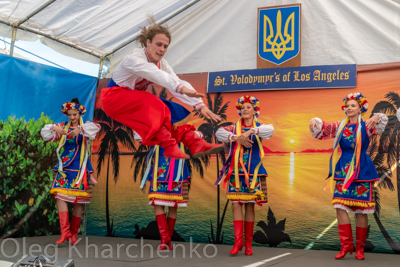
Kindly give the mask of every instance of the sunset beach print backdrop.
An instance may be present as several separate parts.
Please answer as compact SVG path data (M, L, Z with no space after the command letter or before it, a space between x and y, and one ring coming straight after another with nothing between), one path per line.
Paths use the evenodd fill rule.
M260 100L261 112L258 121L267 124L272 124L276 130L271 140L264 140L263 145L267 153L263 163L267 170L269 176L267 180L269 204L262 207L256 207L256 224L263 220L271 229L275 229L272 221L267 219L269 208L273 212L276 223L285 219L283 233L290 237L290 242L284 238L276 245L280 247L311 249L339 249L339 241L335 219L335 212L330 203L332 197L330 193L323 190L325 186L333 140L320 141L312 138L308 126L310 119L316 117L328 122L341 121L345 115L341 108L343 98L349 93L360 92L368 98L369 110L363 117L364 121L368 119L374 106L379 102L389 100L384 96L391 91L400 94L400 66L396 65L375 66L358 66L357 88L298 90L258 91L222 94L224 104L229 102L226 113L228 122L235 122L239 119L235 106L238 98L245 94L253 95ZM134 182L131 164L133 155L126 155L127 149L120 145L120 174L114 181L111 166L108 181L110 220L112 219L115 236L133 238L135 230L145 227L154 219L153 208L148 205L147 192L139 190L139 181ZM217 187L213 185L217 177L216 159L213 157L209 166L204 167L205 172L203 180L196 171L193 175L188 207L179 210L176 230L187 242L191 238L196 242L208 243L211 232L211 222L215 228L217 217ZM382 233L382 228L399 245L400 231L398 227L400 220L397 191L397 178L395 173L391 179L395 190L380 189L381 213L378 220L371 214L368 221L371 226L368 245L373 252L393 253L393 249L389 246ZM95 188L93 199L88 209L87 235L106 235L105 199L107 162L107 158L100 174L96 173L98 182ZM181 79L190 82L197 91L205 93L207 84L208 73L179 75ZM233 244L233 232L231 207L229 203L223 225L224 244ZM92 161L95 168L98 157L97 153L102 136L93 142ZM101 90L109 80L101 80L97 91L96 108L102 108L100 94ZM190 121L196 128L205 121L194 116ZM221 213L226 202L225 190L221 188ZM256 226L255 231L263 232L262 227ZM272 244L258 244L253 245L268 246ZM155 86L157 93L162 88ZM210 98L214 100L214 93Z

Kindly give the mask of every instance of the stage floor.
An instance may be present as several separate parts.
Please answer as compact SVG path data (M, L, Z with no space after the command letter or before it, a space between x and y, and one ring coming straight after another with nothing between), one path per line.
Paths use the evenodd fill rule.
M244 249L235 256L230 256L229 252L232 246L190 243L174 243L174 251L156 251L159 241L93 236L78 236L82 239L77 246L70 246L67 242L57 246L53 243L59 236L47 236L45 237L34 237L0 240L0 267L12 265L6 262L15 262L25 254L37 255L42 254L60 258L73 258L76 267L92 267L113 266L117 267L134 266L222 266L246 266L250 267L265 266L281 267L286 266L322 266L326 267L335 266L350 266L354 267L377 266L381 267L388 266L399 266L400 255L388 254L366 253L366 260L360 261L354 258L354 253L341 260L335 260L336 251L308 250L259 247L253 247L253 256L244 256Z

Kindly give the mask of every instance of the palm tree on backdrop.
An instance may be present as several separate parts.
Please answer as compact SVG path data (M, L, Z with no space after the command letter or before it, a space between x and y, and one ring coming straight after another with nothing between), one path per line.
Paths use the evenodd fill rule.
M141 179L144 175L146 167L146 159L152 147L152 146L141 145L137 149L137 151L133 154L135 155L132 160L131 164L131 168L133 168L133 178L136 183L138 178ZM189 160L184 161L187 163L189 172L192 177L192 171L194 167L199 173L201 178L204 178L204 170L209 164L209 158L204 156L199 158L194 158L190 157ZM168 94L166 89L162 88L159 95L160 98L167 99L171 101L174 98L172 97L168 99ZM153 85L152 88L152 93L157 96L158 95ZM189 154L189 149L185 148L187 154Z
M214 122L213 120L205 118L199 111L195 111L195 115L199 116L205 122L198 127L198 131L200 131L204 134L206 142L218 144L221 143L216 139L215 134L219 128L231 125L233 124L230 122L222 122L226 121L227 117L225 113L228 107L229 101L223 105L223 97L220 92L214 95L214 104L209 93L206 95L208 108L214 113L221 116L221 122ZM209 242L215 244L223 244L223 237L222 228L225 215L229 200L227 200L223 211L222 216L220 216L220 187L218 184L217 189L217 221L216 232L214 236L214 228L211 220L210 219L211 239L209 235ZM225 151L220 151L222 152L216 154L217 168L217 178L220 173L220 160L222 165L226 162ZM209 154L205 156L209 159Z
M109 203L109 174L110 160L113 166L113 178L115 183L117 183L119 175L119 163L120 159L119 144L127 148L132 151L136 150L134 145L133 132L130 128L109 117L101 108L96 108L94 115L94 121L102 126L97 138L102 138L98 152L97 169L98 174L100 174L102 166L105 160L105 156L108 155L107 162L106 191L106 210L107 236L114 236L115 232L113 229L113 219L110 224Z
M379 112L387 114L389 120L384 132L381 134L379 145L378 154L383 154L387 153L386 164L390 170L396 169L397 189L398 203L399 213L400 211L400 169L398 166L400 158L400 123L397 118L396 115L397 110L400 108L400 97L398 93L390 92L385 95L385 97L388 100L378 102L374 107L372 111L372 114Z
M257 226L261 228L262 231L258 230L254 233L254 242L265 245L267 244L271 247L276 247L282 242L288 242L292 244L289 234L285 233L285 227L286 219L280 220L277 224L277 220L270 207L268 210L267 220L265 221L262 220L257 223Z
M382 234L387 242L391 248L396 254L400 254L400 243L398 244L392 239L386 230L382 223L380 219L381 204L380 197L380 190L384 189L388 189L391 191L395 190L392 180L393 174L391 169L388 165L386 159L386 153L379 153L378 139L379 137L375 135L371 137L371 143L370 148L369 155L373 161L376 168L378 174L381 179L377 182L377 186L374 186L374 190L373 192L376 204L375 209L374 218ZM374 114L372 112L371 116Z

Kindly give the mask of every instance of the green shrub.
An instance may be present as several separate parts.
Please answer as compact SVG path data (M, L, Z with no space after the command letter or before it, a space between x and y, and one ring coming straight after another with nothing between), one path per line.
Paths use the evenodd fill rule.
M27 123L23 118L17 119L10 117L4 121L0 120L0 212L0 237L11 234L15 237L47 235L59 233L56 204L49 193L52 183L54 175L52 168L57 162L56 152L57 143L45 142L40 135L40 130L44 125L53 123L48 117L43 115L37 120L30 119Z

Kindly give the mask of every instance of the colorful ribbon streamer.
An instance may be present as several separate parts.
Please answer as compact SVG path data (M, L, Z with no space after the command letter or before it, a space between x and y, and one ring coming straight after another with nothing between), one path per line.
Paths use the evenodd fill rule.
M63 163L61 158L60 153L61 148L65 145L66 139L67 139L65 135L61 135L61 137L60 141L56 150L56 154L58 159L58 172L63 176L61 177L66 178L66 175L63 170ZM71 123L69 120L68 122L64 128L65 131L68 131L69 128Z
M343 186L343 190L346 191L349 187L352 181L358 178L360 166L360 158L362 146L362 140L361 134L362 130L361 117L361 113L358 118L358 122L356 136L356 144L351 162L345 178ZM328 178L329 179L327 187L325 189L326 191L329 187L332 194L334 191L334 176L336 165L338 161L337 157L340 141L342 137L344 129L347 124L350 120L348 116L341 121L335 137L333 148L333 152L330 161L330 172Z
M252 184L251 184L250 188L252 191L255 187L258 175L259 169L264 159L265 154L264 151L261 140L260 139L257 135L255 135L260 151L261 156L260 161L257 165L254 171L253 176ZM255 128L257 127L256 122L257 121L253 120L253 127Z
M142 189L143 189L145 184L147 180L147 178L150 172L151 166L151 162L154 154L156 150L156 147L153 147L149 152L149 153L146 159L147 165L146 170L141 182L140 187Z
M172 186L174 178L173 175L174 177L175 169L175 160L174 158L170 158L169 174L168 181L168 191L172 191Z

